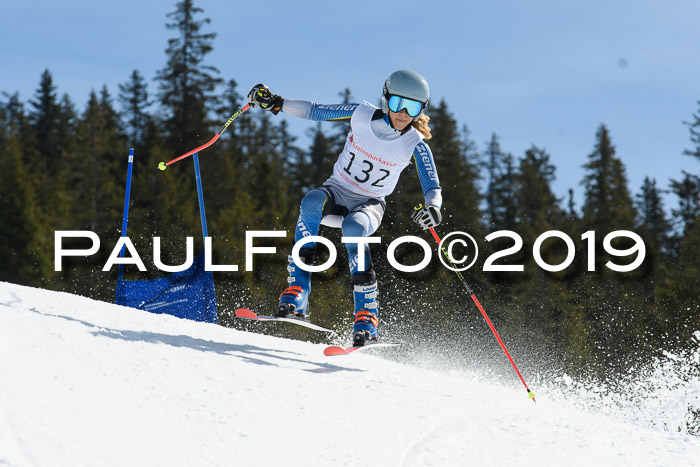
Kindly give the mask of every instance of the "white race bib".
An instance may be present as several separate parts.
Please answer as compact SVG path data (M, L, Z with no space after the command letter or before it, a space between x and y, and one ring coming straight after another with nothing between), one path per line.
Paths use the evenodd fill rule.
M401 172L411 161L412 155L416 146L423 138L421 134L413 128L394 140L382 140L375 135L371 127L372 117L378 108L365 101L354 112L351 119L351 131L348 135L344 148L334 166L333 178L351 192L372 198L381 198L393 193Z

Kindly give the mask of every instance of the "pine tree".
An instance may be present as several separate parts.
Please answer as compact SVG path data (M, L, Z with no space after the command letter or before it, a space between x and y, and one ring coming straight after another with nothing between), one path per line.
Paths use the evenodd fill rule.
M71 201L70 210L72 228L87 230L97 233L103 242L111 243L116 241L118 229L121 224L123 197L124 172L120 170L119 162L125 160L125 144L117 124L118 120L107 91L103 89L99 97L93 90L77 125L77 132L75 144L65 155L64 176ZM107 251L102 258L92 258L67 271L63 278L68 279L72 273L77 280L75 285L79 291L99 298L112 289L103 281L97 281L95 272L99 271L106 258Z
M669 235L671 230L671 225L666 216L661 195L663 193L657 188L656 179L651 179L647 176L644 180L640 192L637 196L636 206L639 213L639 218L637 226L637 230L644 233L645 243L647 247L647 251L652 250L656 256L660 257L667 254L668 250Z
M286 162L280 154L281 137L280 128L273 123L268 113L260 113L260 118L255 132L250 136L252 140L249 148L254 150L248 154L250 162L250 172L249 189L260 217L260 224L268 228L277 228L286 227L285 220L290 208L287 195L291 186L291 181L285 169Z
M513 156L509 153L504 156L503 163L503 171L496 180L496 187L497 201L496 205L498 216L496 220L498 228L514 230L518 222L517 213L517 202L515 192L515 185L516 171Z
M99 104L104 120L104 128L106 132L114 134L119 139L125 139L123 134L119 115L117 111L115 110L113 100L106 86L104 84L99 93Z
M555 178L555 168L550 162L550 156L545 150L534 145L525 152L525 157L521 159L518 172L515 178L517 189L517 217L521 225L525 224L534 233L561 227L565 214L559 205L559 201L554 194L551 188L551 184ZM531 235L530 239L535 240Z
M700 265L697 260L700 256L700 178L696 175L683 171L684 178L679 181L672 181L671 189L679 197L679 209L672 209L672 215L677 225L678 234L676 238L675 257L670 275L669 285L664 296L673 306L672 321L676 330L675 334L683 343L688 337L688 329L697 329L700 324L700 305L698 301L698 290L700 290Z
M516 183L515 179L516 171L512 154L504 152L500 145L499 137L493 132L491 139L486 144L486 148L483 153L487 174L487 184L485 194L485 219L489 231L506 230L515 230L517 223L517 216L515 190Z
M21 139L27 170L27 176L32 181L40 210L38 214L43 225L54 225L64 222L67 215L65 198L62 191L63 182L60 178L65 153L71 144L75 129L75 109L69 97L65 93L60 102L50 71L44 70L34 100L30 101L32 108L28 116L28 130Z
M567 221L570 223L574 222L579 219L576 209L574 195L574 191L571 187L568 190L567 214Z
M503 152L498 136L494 132L486 144L486 148L481 155L486 165L487 179L485 195L485 216L486 232L490 233L502 230L519 232L519 226L517 198L517 179L518 175L512 154ZM489 272L483 275L488 282L487 293L482 296L494 307L494 319L502 320L501 325L517 326L525 310L520 306L516 308L517 295L523 291L516 288L516 283L522 279L517 273L507 272ZM492 254L510 247L514 244L511 239L503 237L495 239L487 243L481 252L482 262ZM515 262L514 258L508 258L508 262Z
M54 173L58 167L64 148L61 144L61 137L59 133L61 109L58 100L57 89L53 82L52 74L46 69L41 76L39 87L36 91L35 99L30 102L34 110L30 114L31 123L36 135L36 146L39 153L41 167Z
M669 270L671 243L670 239L671 225L666 217L661 196L662 191L657 188L656 180L645 177L641 190L636 197L636 204L639 215L638 224L635 231L642 237L646 248L646 259L641 270L641 275L636 283L639 295L645 297L644 308L644 328L649 339L656 341L658 345L663 345L664 336L669 332L669 317L668 300L658 300L671 285L669 274Z
M123 125L127 133L130 146L140 149L143 148L146 126L147 122L151 117L147 110L152 103L149 99L147 84L144 78L137 69L133 71L128 82L119 85L119 100L122 109L121 113L123 120Z
M584 222L601 236L612 230L629 229L634 228L634 211L624 166L622 162L616 155L616 149L612 144L609 132L605 125L601 125L596 134L596 143L593 151L588 157L589 161L584 165L586 172L583 182L585 189L585 200L583 208Z
M676 219L677 227L682 236L697 223L700 216L700 176L683 171L683 179L679 181L675 180L671 180L671 190L678 196L679 200L678 209L672 209L672 215Z
M0 165L3 169L0 173L0 228L0 262L3 266L0 270L0 281L8 281L28 285L40 286L52 275L51 258L40 246L41 231L46 229L42 226L40 211L37 204L32 181L28 174L19 139L20 125L23 120L23 112L16 95L6 105L0 106Z
M104 94L100 97L93 91L90 95L85 109L78 123L78 131L77 140L69 155L69 163L66 168L70 189L74 202L72 214L74 219L80 219L84 228L100 233L114 231L114 223L104 221L105 210L114 211L107 219L116 219L121 217L119 208L121 196L117 197L117 181L123 179L124 173L118 173L119 162L125 159L125 147L115 124L116 120L109 96Z
M529 315L537 321L537 326L521 328L520 332L530 341L539 342L547 349L558 348L565 354L571 337L570 330L578 317L574 311L567 303L565 295L566 285L562 280L568 272L548 272L535 262L533 255L536 240L544 233L562 229L566 215L550 185L555 180L555 168L550 161L550 156L544 149L533 145L520 160L514 180L517 226L515 230L523 241L523 248L507 259L509 263L523 265L524 271L517 273L515 278L511 278L509 287L502 291L503 296L509 297L510 305L504 308L509 311L510 324L514 334ZM560 264L567 258L568 249L560 239L550 239L540 245L538 252L545 263L552 265Z
M134 160L130 200L129 221L127 233L145 264L152 264L152 245L151 238L160 233L173 231L163 225L177 224L177 213L181 210L179 194L182 190L177 190L177 184L181 179L180 170L162 172L154 169L160 161L166 161L174 155L163 148L162 128L148 110L153 102L149 98L147 83L138 70L132 70L129 81L118 85L121 123L128 146L134 149ZM164 258L178 257L173 243L180 244L179 237L164 240ZM132 267L126 266L127 277L131 278ZM124 171L125 166L122 161L116 171ZM146 275L139 273L138 278L155 277L150 274ZM117 190L123 194L124 186L118 185ZM172 220L163 220L172 215Z
M682 170L683 179L671 181L671 190L679 199L678 209L672 209L672 216L675 227L675 233L672 237L671 253L673 257L668 278L660 295L664 301L674 311L669 318L674 331L670 334L676 336L682 345L688 337L688 330L700 328L700 305L698 301L698 290L700 290L700 266L697 261L700 256L700 176ZM700 159L700 114L693 114L694 121L684 123L689 127L691 143L695 146L683 153Z
M486 162L486 168L488 181L485 198L486 202L486 216L490 224L493 224L496 217L496 195L494 189L497 177L501 174L501 161L504 154L500 146L499 137L493 132L491 138L487 143L486 148L484 152L483 157Z
M700 161L700 112L696 113L698 114L693 114L693 122L685 122L683 123L689 127L690 135L690 139L694 146L692 149L688 149L684 151L684 154L694 157ZM700 101L697 101L697 102L700 107Z
M627 183L624 164L616 155L607 126L601 125L597 131L594 150L588 157L588 162L583 166L586 170L583 181L585 192L581 230L593 231L595 235L594 253L595 257L595 272L582 272L571 287L579 297L579 302L584 304L587 316L593 327L592 335L595 343L610 357L609 365L624 363L624 357L639 350L643 343L640 339L644 331L645 313L640 295L636 293L635 281L626 280L630 278L638 279L641 270L625 273L615 272L605 266L608 260L619 263L619 259L604 253L603 240L608 233L618 230L635 230L635 211ZM619 238L612 241L612 246L621 250L631 247L632 240Z
M145 154L136 154L135 158L148 161L140 166L155 167L160 161L167 161L201 144L212 137L214 131L210 116L218 109L218 98L215 94L216 88L221 81L216 68L205 63L205 58L213 50L212 43L216 33L202 33L203 28L211 22L209 18L199 19L203 11L190 0L177 2L175 11L168 14L169 21L166 27L177 32L177 36L169 39L166 51L167 64L157 72L159 112L163 117L159 122L146 121L144 140ZM162 237L163 251L163 261L173 265L184 261L184 251L185 237L201 238L196 187L194 177L193 158L172 165L165 171L148 170L135 175L134 214L144 221L143 229L144 239L150 239L153 235ZM200 159L205 187L212 178L206 175L212 166L202 153ZM211 157L218 152L212 147L206 155ZM204 194L212 192L206 189Z
M61 156L71 145L76 131L75 127L77 116L77 112L74 104L70 98L69 95L64 93L59 103L58 134L58 145Z
M168 135L166 142L168 148L176 154L182 153L204 142L210 135L208 115L211 108L216 106L215 88L223 81L214 75L219 73L216 68L204 63L205 58L213 49L212 43L216 33L202 33L203 27L211 22L209 18L196 19L204 10L194 6L193 0L184 0L176 3L176 10L166 15L173 21L166 24L167 28L178 32L178 36L169 40L166 51L167 65L158 72L156 78L160 84L158 96L165 115L164 125Z

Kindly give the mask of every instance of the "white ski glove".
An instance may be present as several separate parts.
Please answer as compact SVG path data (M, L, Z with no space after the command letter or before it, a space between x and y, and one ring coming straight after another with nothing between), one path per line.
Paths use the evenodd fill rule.
M424 206L420 204L414 208L412 216L413 221L415 222L424 230L435 227L441 223L442 217L440 211L436 206L428 205Z

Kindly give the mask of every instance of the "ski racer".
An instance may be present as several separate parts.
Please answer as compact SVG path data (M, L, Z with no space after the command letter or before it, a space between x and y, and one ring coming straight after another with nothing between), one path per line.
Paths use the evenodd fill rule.
M385 211L385 198L394 191L401 172L413 159L417 169L425 200L421 208L413 209L412 219L425 230L441 223L441 190L432 153L425 141L431 138L429 119L424 113L429 101L429 87L427 81L418 73L408 70L400 70L391 74L384 83L380 109L366 101L356 104L320 105L307 100L287 99L273 93L263 84L255 85L248 94L248 102L251 107L260 107L276 115L281 111L289 115L316 121L350 121L351 128L342 151L334 165L333 173L322 186L310 190L302 199L294 239L295 243L309 235L317 236L321 224L342 229L343 237L369 237L378 229ZM378 286L368 243L364 245L364 261L360 264L358 253L358 243L346 243L349 259L354 298L353 346L361 346L377 340L378 313ZM299 268L290 254L288 285L279 298L277 316L307 319L309 315L308 307L312 273ZM307 265L313 265L316 243L307 243L299 252L299 258Z

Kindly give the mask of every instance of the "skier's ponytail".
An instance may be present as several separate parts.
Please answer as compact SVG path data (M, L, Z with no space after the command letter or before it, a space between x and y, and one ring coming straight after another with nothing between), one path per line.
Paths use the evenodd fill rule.
M432 136L430 127L429 126L429 122L430 118L426 115L422 114L417 121L412 122L412 126L419 132L423 135L425 140L429 140Z

